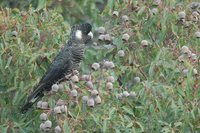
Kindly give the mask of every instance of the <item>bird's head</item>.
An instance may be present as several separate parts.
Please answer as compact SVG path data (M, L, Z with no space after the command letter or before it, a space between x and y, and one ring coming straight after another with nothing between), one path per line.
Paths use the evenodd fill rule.
M93 33L91 32L92 28L92 26L88 23L83 23L85 24L74 25L71 29L71 35L72 39L76 42L79 42L85 44L89 42L93 37Z

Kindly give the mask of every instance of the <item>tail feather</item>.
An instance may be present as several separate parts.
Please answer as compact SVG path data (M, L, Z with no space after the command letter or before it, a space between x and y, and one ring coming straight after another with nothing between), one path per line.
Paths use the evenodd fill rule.
M21 111L23 114L27 112L29 108L31 108L33 104L37 101L38 101L38 99L42 97L44 95L43 92L44 91L43 86L39 85L41 86L39 86L32 92L28 98L27 102L25 103L21 109Z

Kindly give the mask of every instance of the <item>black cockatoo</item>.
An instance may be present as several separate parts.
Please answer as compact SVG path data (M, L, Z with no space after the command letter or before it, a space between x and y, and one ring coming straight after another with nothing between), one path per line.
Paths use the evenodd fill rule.
M75 25L71 28L71 32L70 37L67 43L57 56L55 58L45 74L40 81L34 88L33 92L28 97L27 101L21 109L22 113L25 113L40 97L44 96L44 92L46 91L50 91L53 84L58 83L61 79L65 78L65 75L69 75L73 70L77 70L81 61L83 58L84 51L85 45L86 44L93 38L93 35L91 31L92 30L92 26L88 23L83 23L85 24Z

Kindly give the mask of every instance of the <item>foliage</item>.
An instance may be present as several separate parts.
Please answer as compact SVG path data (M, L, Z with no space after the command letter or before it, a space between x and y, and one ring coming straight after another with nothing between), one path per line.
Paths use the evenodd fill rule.
M26 10L30 7L32 7L35 9L40 10L44 8L52 9L56 11L57 12L61 13L65 20L72 24L74 23L86 21L93 22L95 21L97 23L99 20L97 16L99 10L98 9L95 4L95 0L83 0L85 1L79 0L19 0L21 1L15 0L8 0L4 1L1 1L0 3L2 7L6 7L15 8L22 10Z
M20 12L14 8L14 10L6 9L1 11L0 39L1 49L0 69L2 74L0 78L1 91L0 108L0 129L4 132L40 132L40 123L39 116L43 111L47 114L49 119L53 122L53 127L59 125L66 132L149 132L156 133L154 132L172 133L170 132L185 133L200 132L199 117L200 117L199 100L200 93L198 89L199 85L199 39L196 34L199 24L200 15L194 16L194 11L199 12L199 9L190 8L192 4L187 1L183 2L175 1L145 1L138 3L135 1L123 1L108 1L108 4L103 13L97 16L105 22L101 26L105 27L105 33L103 33L103 41L99 40L99 28L94 27L97 31L94 41L94 45L87 48L84 60L81 67L78 83L70 82L63 82L64 90L44 97L41 101L48 101L49 105L49 110L41 110L34 108L24 115L20 114L18 110L27 96L32 87L37 83L47 68L47 67L62 45L68 38L69 25L64 22L62 16L51 10L45 10L36 11L31 8L26 12ZM101 104L95 104L93 108L87 106L87 103L83 103L82 96L88 96L92 99L92 93L93 89L98 91L101 100ZM60 99L64 100L68 108L67 113L62 113L55 114L55 110L56 102ZM114 76L113 89L108 89L108 76ZM88 81L83 78L85 74L89 75L89 81L92 81L93 87L88 87ZM72 89L78 90L78 96L72 96L72 91L69 86L72 85ZM186 12L186 17L179 16L181 11ZM110 60L115 66L106 65ZM95 62L100 64L100 68L94 65ZM130 38L124 38L124 34L128 34ZM125 55L118 53L121 49ZM123 15L127 15L128 19L124 19ZM114 9L119 15L113 14ZM125 92L129 94L125 96Z

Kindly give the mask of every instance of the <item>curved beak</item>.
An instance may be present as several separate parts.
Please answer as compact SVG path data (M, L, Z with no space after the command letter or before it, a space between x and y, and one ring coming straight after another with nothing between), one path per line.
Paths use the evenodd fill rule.
M93 33L90 31L88 34L91 38L92 40L93 38Z

